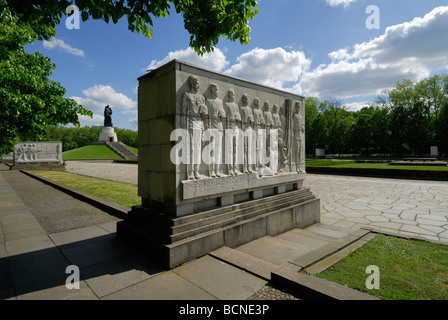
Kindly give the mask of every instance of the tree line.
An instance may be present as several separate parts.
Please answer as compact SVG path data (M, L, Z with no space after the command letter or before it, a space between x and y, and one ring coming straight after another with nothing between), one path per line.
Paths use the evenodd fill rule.
M392 90L379 95L369 107L365 107L358 111L350 111L337 100L329 99L322 101L316 98L310 97L305 100L306 110L306 153L313 156L316 148L326 149L326 154L360 154L367 157L373 154L401 156L407 155L413 156L430 154L430 146L438 146L440 155L448 155L448 75L435 75L421 81L415 82L408 80L399 81Z
M45 141L61 141L63 146L63 151L67 151L73 149L83 147L91 144L97 141L102 130L102 126L69 127L61 126L48 126L46 129ZM120 142L132 147L138 148L138 132L133 130L128 129L114 128L114 130Z

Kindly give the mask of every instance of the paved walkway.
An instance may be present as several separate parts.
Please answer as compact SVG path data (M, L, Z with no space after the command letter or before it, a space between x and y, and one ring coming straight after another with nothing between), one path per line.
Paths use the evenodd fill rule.
M198 300L259 299L299 299L303 297L279 287L273 287L268 277L272 275L299 277L293 281L301 281L297 270L310 264L317 256L334 252L337 244L344 246L348 252L356 249L357 243L368 241L363 234L361 240L349 245L359 234L359 226L371 226L385 232L391 232L448 242L448 183L440 182L348 177L309 174L305 184L321 199L322 223L303 230L295 229L275 237L264 237L234 249L224 248L172 270L166 271L149 257L120 241L115 236L117 218L111 216L17 171L4 171L0 170L0 299L83 299L92 300L103 299ZM70 162L67 166L68 171L136 184L137 166L128 164ZM65 284L70 272L65 268L75 264L80 270L81 280L79 289L68 290ZM338 287L331 290L353 297L346 287ZM325 267L325 259L310 268L318 271ZM290 266L290 270L281 269L286 265Z
M448 244L448 182L441 182L414 180L338 176L309 174L304 185L310 187L317 197L321 199L321 205L322 223L347 228L357 228L361 225L368 226L385 233L397 233L405 236L418 237L428 240Z
M434 241L448 242L448 182L440 182L416 180L394 179L308 174L304 186L310 188L321 201L322 223L355 230L361 226L367 226L383 232L390 232L408 236L412 236ZM133 164L99 163L91 163L69 161L67 165L67 171L87 175L134 184L137 185L137 165Z
M136 164L114 163L111 161L66 161L66 171L79 174L115 181L123 182L131 184L137 185L138 177L137 166Z
M274 285L270 282L272 271L280 278L285 274L295 282L302 281L298 271L310 265L319 256L323 257L345 248L367 241L368 231L352 232L339 231L334 227L314 225L304 230L295 229L276 237L265 237L234 249L224 248L169 271L162 268L155 260L116 238L116 219L106 213L17 171L0 170L0 299L14 299L23 300L36 299L128 300L231 300L274 299L295 300L307 297ZM369 299L372 297L326 281L322 287L322 279L315 278L317 291L330 289L329 294L350 299ZM79 270L80 279L77 283L79 287L70 290L65 284L72 285L73 265ZM164 310L177 314L178 310Z

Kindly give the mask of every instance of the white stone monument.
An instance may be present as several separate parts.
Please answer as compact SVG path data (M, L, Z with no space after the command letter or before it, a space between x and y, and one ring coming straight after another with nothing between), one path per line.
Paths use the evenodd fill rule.
M431 157L436 158L438 158L439 154L438 150L438 146L431 146L430 151L430 153Z
M316 148L315 151L315 157L320 159L321 158L325 158L325 149Z
M320 204L310 190L301 188L305 177L305 112L304 97L210 71L174 60L169 63L140 77L138 93L139 115L139 148L138 193L142 198L142 205L133 207L126 219L117 225L117 235L159 255L165 264L171 268L224 246L234 247L267 235L276 235L294 228L304 228L320 221Z
M109 142L118 142L117 134L114 131L111 115L112 115L112 111L111 106L107 105L104 110L104 126L102 129L102 131L99 136L98 142L104 142L102 143Z
M118 142L117 134L114 132L114 128L112 127L104 127L103 126L102 131L99 136L98 142Z
M65 170L62 157L62 142L35 142L30 141L26 142L21 142L14 146L14 164L10 169L46 170Z

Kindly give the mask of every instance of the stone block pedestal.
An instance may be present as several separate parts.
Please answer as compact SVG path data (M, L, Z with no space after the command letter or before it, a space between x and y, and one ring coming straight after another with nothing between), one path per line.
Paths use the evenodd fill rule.
M174 219L162 213L156 213L139 206L132 209L125 220L117 224L117 233L119 237L133 244L154 256L167 268L172 268L197 258L224 246L234 248L264 236L275 236L295 228L304 228L320 222L320 202L308 189L301 189L282 194L274 195L259 199L206 211L193 215Z
M117 134L114 132L114 128L112 127L103 127L102 132L100 133L98 141L101 142L118 142Z
M142 200L142 205L133 208L125 220L117 224L117 236L157 255L163 264L171 268L224 246L234 247L267 235L275 235L294 228L303 228L320 221L319 201L311 192L302 187L305 177L305 156L304 97L199 68L179 61L173 61L140 77L138 90L139 148L138 193Z

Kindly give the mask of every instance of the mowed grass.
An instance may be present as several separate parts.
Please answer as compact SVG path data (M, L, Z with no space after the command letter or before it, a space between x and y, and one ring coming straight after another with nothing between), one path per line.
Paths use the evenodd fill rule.
M116 203L130 208L133 206L141 204L141 199L137 193L137 186L129 184L90 177L66 172L56 171L29 171L32 173L58 183L93 195Z
M105 145L91 145L83 147L66 151L62 153L62 158L65 160L102 160L107 159L109 160L122 159L121 157Z
M359 163L355 161L348 160L348 161L319 160L318 160L306 160L306 167L330 167L345 168L368 169L375 169L402 170L425 171L448 171L448 166L408 166L390 165L387 163Z
M369 242L317 276L381 298L387 300L448 300L448 246L417 240L411 240L378 234ZM366 280L371 275L366 273L366 268L371 265L378 266L380 274L379 289L367 289Z
M129 146L126 147L129 149L137 155L138 155L138 148L133 147Z

